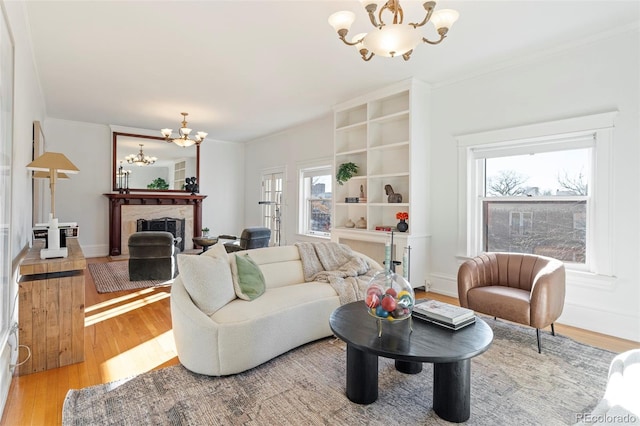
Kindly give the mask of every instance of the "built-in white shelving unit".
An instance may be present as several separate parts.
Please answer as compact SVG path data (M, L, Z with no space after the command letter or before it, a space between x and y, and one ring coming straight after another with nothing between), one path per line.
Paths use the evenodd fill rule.
M384 247L391 239L391 232L376 231L376 226L389 226L394 228L397 223L396 212L409 212L409 232L394 232L394 260L402 261L405 247L411 247L409 278L413 288L426 286L429 232L428 234L428 169L429 142L427 125L429 118L428 104L429 90L427 84L414 80L407 80L357 99L337 105L334 109L335 137L334 152L335 168L346 162L353 162L359 166L358 174L342 185L335 185L332 240L350 245L354 250L363 252L382 263L384 259ZM402 194L402 203L389 203L384 185L391 185L395 193ZM355 223L363 217L367 223L366 229L348 228L344 225L350 220ZM360 196L362 186L367 201L356 203L347 203L344 198ZM402 274L404 265L395 268L397 273Z

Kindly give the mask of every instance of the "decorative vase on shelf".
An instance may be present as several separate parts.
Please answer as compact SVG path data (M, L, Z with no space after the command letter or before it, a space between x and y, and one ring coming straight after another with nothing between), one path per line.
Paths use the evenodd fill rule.
M344 226L347 228L353 228L355 227L355 223L350 219L348 219Z
M356 222L355 227L359 229L366 229L367 227L367 222L365 218L363 217L362 217Z
M399 232L405 232L408 230L409 226L404 219L401 219L397 225L396 227Z

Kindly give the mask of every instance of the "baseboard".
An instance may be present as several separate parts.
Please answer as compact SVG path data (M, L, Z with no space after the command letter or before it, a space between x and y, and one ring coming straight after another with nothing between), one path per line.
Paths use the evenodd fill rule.
M429 280L430 286L429 291L448 296L456 298L458 297L457 286L457 277L453 277L449 275L433 273L429 275Z
M102 245L81 245L82 251L85 258L106 257L109 255L109 249L108 245L100 244Z
M8 398L10 387L12 379L12 373L10 365L12 361L11 360L12 351L11 347L6 343L0 353L0 414L4 413L4 409Z
M557 322L563 324L624 339L640 342L640 314L626 313L608 309L604 306L580 304L565 300L565 305L562 314ZM429 279L431 285L430 291L440 294L456 298L458 297L457 286L457 277L449 274L430 274ZM573 286L569 282L566 286Z

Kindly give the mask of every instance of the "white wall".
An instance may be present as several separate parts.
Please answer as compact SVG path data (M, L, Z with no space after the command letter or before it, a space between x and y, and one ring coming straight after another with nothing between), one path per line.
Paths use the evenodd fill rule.
M296 175L298 167L305 162L322 158L333 158L333 115L329 114L320 118L269 136L246 143L245 172L245 205L244 226L259 226L261 222L261 209L258 204L261 194L261 176L265 170L283 166L286 171L282 212L281 239L281 245L290 244L305 239L297 234L297 198L298 184Z
M614 132L613 154L614 170L614 192L611 196L614 228L614 279L608 281L568 279L566 302L560 322L629 339L640 341L640 334L639 217L640 201L637 186L640 176L638 167L640 134L638 129L639 107L639 34L637 29L490 74L432 89L432 122L431 199L432 237L431 280L434 290L457 297L456 274L460 261L457 243L458 180L456 135L517 126L619 109Z
M45 118L45 106L33 60L27 25L25 19L24 4L15 2L3 2L14 41L14 94L13 147L12 196L10 201L12 205L10 257L16 267L22 250L29 244L31 232L31 177L25 166L31 161L32 135L33 120L43 122ZM10 364L16 362L17 352L6 345L9 336L15 348L15 336L1 335L0 340L0 412L4 408L11 380ZM9 290L10 299L9 306L13 317L9 319L10 324L17 322L18 314L16 297L18 289L18 283L13 281Z
M240 231L244 226L245 200L245 144L218 141L206 139L201 146L200 175L200 194L208 196L203 202L203 210L202 227L209 227L211 236L225 234L240 235Z
M111 192L111 129L105 125L48 118L43 125L47 151L61 152L80 170L78 174L70 175L70 180L57 180L55 204L56 215L60 222L77 222L79 227L79 241L86 257L104 256L108 255L108 199L101 194ZM49 193L45 191L46 197L45 205L49 206Z

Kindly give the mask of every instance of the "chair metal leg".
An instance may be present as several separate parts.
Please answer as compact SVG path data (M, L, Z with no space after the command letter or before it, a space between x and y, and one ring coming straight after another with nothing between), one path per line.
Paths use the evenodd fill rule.
M541 353L541 346L540 335L540 331L537 327L536 330L537 340L538 352L539 353Z
M554 323L551 323L551 327L552 335L555 336Z

